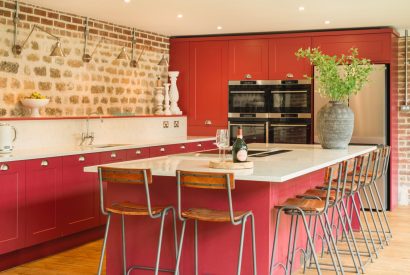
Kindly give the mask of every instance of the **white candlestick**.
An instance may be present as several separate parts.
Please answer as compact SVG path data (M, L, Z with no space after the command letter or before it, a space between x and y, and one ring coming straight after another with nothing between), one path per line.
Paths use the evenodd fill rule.
M165 94L164 109L165 107L164 114L167 115L171 115L172 113L170 109L170 105L169 90L171 84L167 83L165 85L164 83L165 90Z
M155 105L154 114L159 115L163 115L164 113L163 108L164 110L164 87L156 87L155 95L154 99L155 101Z
M171 83L170 92L170 109L172 113L172 114L176 114L178 115L182 114L182 112L178 106L177 104L179 99L179 92L177 86L177 77L179 76L179 72L177 71L171 71L168 73L170 78Z

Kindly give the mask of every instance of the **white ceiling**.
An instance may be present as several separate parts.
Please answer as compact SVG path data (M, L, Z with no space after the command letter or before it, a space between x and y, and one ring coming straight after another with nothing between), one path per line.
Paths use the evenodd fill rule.
M410 0L132 0L127 4L122 0L71 0L67 1L45 0L22 0L36 5L92 18L106 21L172 36L232 33L261 32L346 28L381 26L391 26L399 30L410 28ZM305 10L301 13L298 6L304 6ZM177 18L177 14L184 14L182 19ZM323 22L327 20L331 22L327 25ZM222 26L222 30L217 30L217 26Z

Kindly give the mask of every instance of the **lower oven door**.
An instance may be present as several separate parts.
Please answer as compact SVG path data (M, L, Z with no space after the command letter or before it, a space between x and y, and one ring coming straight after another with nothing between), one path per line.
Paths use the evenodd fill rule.
M269 135L270 139L269 140L270 143L279 143L300 144L311 144L311 124L303 123L299 124L293 123L270 123Z
M268 134L268 122L229 122L230 146L235 142L238 130L238 128L242 127L243 137L246 143L266 143L269 141Z

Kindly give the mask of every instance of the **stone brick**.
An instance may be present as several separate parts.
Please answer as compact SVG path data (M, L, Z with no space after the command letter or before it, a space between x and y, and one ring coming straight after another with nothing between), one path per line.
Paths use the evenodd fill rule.
M34 41L31 41L31 48L34 50L39 50L39 46L38 42Z
M91 86L91 93L93 94L97 94L104 93L105 91L105 86L99 85L93 85L95 86Z
M119 102L118 98L116 97L111 97L110 99L110 103L115 103Z
M55 83L55 86L56 90L62 92L67 90L67 86L66 83L60 82L59 83Z
M39 56L36 54L29 54L28 56L27 54L27 59L28 61L32 61L35 62L39 60Z
M70 96L69 100L71 104L78 104L79 102L79 96L75 95L71 96Z
M115 90L115 94L117 95L121 95L124 94L125 90L123 87L117 87Z
M34 81L26 80L24 82L24 89L29 90L34 90L35 88L35 83Z
M107 110L108 114L112 115L116 115L121 113L121 108L119 107L111 107L107 108Z
M7 57L9 56L9 54L8 50L4 49L0 49L0 56Z
M65 70L63 74L63 76L69 78L73 76L71 71L69 70Z
M62 111L60 108L56 108L46 107L45 110L46 115L51 116L61 116L63 112Z
M52 84L49 82L38 82L38 88L43 91L46 91L51 90Z
M0 88L6 88L7 86L8 79L5 77L0 77Z
M53 78L61 78L61 73L59 69L51 68L50 69L50 76Z
M40 76L46 76L47 72L46 71L46 67L44 66L40 67L35 67L34 70L35 75Z
M104 97L100 99L102 100L100 102L103 104L107 104L108 102L108 98Z
M0 116L3 117L7 115L7 110L3 108L0 108Z
M12 105L16 103L15 96L13 93L7 93L3 95L3 102L7 105Z
M67 64L71 67L78 68L83 66L83 62L79 60L68 60Z
M13 89L19 89L21 86L20 80L13 78L11 80L10 88Z
M84 104L86 104L90 103L90 100L88 96L83 96L81 102Z
M12 73L17 74L18 72L19 67L19 63L5 61L1 61L3 62L0 62L0 72Z
M51 63L52 59L50 56L43 56L43 58L42 58L44 62L49 63Z

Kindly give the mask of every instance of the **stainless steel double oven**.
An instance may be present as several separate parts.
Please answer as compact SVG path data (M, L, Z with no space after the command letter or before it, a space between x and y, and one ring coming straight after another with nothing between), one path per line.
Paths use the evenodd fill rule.
M263 143L297 143L304 144L312 142L311 107L311 94L312 90L310 81L304 80L282 80L251 81L247 80L245 81L229 81L229 109L228 118L231 143L235 140L238 127L242 127L244 137L247 143L252 143L256 142Z

